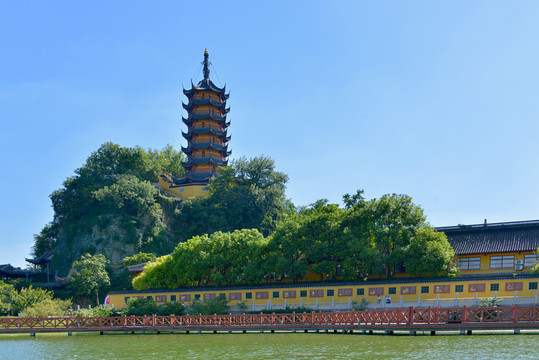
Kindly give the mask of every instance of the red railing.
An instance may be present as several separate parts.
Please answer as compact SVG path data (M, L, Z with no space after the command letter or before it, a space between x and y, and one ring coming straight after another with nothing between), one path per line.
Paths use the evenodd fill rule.
M251 314L163 316L78 317L26 318L0 318L0 332L66 331L111 330L149 330L170 329L185 330L194 329L201 330L236 329L241 330L246 329L321 328L376 326L381 327L400 327L462 324L467 326L496 324L501 326L505 324L507 328L525 324L539 329L539 306L515 306L509 307L474 308L467 307L459 308L433 308L419 309L411 307L405 309L333 312L328 313L318 312L282 314Z

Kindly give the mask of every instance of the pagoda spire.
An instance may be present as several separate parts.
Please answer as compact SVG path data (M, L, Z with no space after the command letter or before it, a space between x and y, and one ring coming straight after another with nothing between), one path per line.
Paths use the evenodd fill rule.
M204 53L204 57L203 66L204 64L203 70L204 80L208 80L209 78L210 71L209 66L210 65L209 58L209 54L207 48L206 48Z

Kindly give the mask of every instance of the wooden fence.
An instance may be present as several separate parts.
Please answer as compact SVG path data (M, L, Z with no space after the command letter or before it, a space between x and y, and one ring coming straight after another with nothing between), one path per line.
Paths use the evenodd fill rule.
M402 309L370 310L365 311L293 313L287 314L252 314L161 316L78 317L24 318L0 318L0 333L30 332L114 331L169 330L187 331L192 330L205 331L295 329L376 329L439 329L448 328L457 329L486 328L501 328L514 329L518 328L539 329L539 306L514 306L509 307L489 307L435 308L419 309L412 307Z

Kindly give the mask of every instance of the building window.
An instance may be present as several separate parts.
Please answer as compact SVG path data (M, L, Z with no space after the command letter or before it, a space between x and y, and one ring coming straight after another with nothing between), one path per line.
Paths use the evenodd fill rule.
M358 288L356 291L356 295L359 296L364 296L364 288Z
M279 298L279 291L275 291L272 293L272 297L275 298Z
M180 188L179 190L178 188L178 193L182 193L186 191L185 190L184 188Z
M499 285L498 283L494 283L490 285L490 291L499 291Z
M480 261L480 257L472 257L470 258L459 258L458 261L458 265L459 269L463 271L472 270L479 270L481 266Z
M153 299L152 296L147 296L146 299L148 300L152 300Z
M524 256L524 267L529 268L533 267L538 261L539 263L539 254L528 254Z
M176 295L170 295L170 301L172 302L176 302Z
M396 287L389 287L388 289L388 293L389 295L396 294Z
M529 285L529 290L537 290L538 288L538 282L530 282Z
M208 191L206 187L202 187L201 190L201 191L205 192L203 191Z
M514 266L514 260L515 256L513 255L509 255L511 256L491 256L490 259L490 268L493 269L512 269Z
M331 297L335 296L334 295L334 290L330 289L332 290L327 290L326 292L326 296Z
M463 292L464 286L462 285L455 285L455 291L456 293L460 293Z
M421 286L421 293L424 294L428 294L429 292L429 286Z
M252 293L250 292L246 292L245 297L247 299L252 299Z
M124 297L124 302L127 304L129 301L130 297Z
M199 294L195 294L194 297L195 300L200 300L201 295Z
M300 297L307 297L307 290L301 290L300 293Z

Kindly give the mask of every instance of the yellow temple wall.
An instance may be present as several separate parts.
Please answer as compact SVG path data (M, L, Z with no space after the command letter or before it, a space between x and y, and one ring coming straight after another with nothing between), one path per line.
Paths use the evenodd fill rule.
M455 261L458 264L458 259L480 258L480 268L478 269L467 270L462 268L460 270L463 275L467 274L504 273L520 273L529 271L529 268L524 267L521 269L517 270L515 266L516 261L519 260L524 264L525 255L533 254L536 252L531 251L527 252L516 252L496 253L480 254L468 255L456 256ZM491 268L491 257L495 257L500 256L514 256L514 261L512 268Z
M161 190L162 190L169 194L180 198L185 199L196 197L208 197L209 193L206 189L206 185L192 185L177 187L172 187L172 184L166 181L161 177L159 179L159 183Z
M303 285L299 283L292 283L288 286L273 287L269 284L263 287L241 288L230 288L224 289L203 287L181 290L129 291L116 294L109 294L111 303L117 308L126 307L126 301L134 297L145 298L149 297L160 302L175 300L188 303L199 296L201 300L210 296L224 296L230 300L229 305L234 306L240 301L247 301L249 305L254 301L256 305L264 305L270 300L275 305L298 303L302 300L304 304L317 302L322 303L353 301L358 301L366 297L369 302L375 303L380 295L382 299L387 295L395 302L400 300L407 301L415 300L452 299L457 298L462 299L504 297L523 296L536 296L537 290L538 277L533 279L503 280L478 280L474 281L464 280L431 281L403 283L359 284L331 284Z

